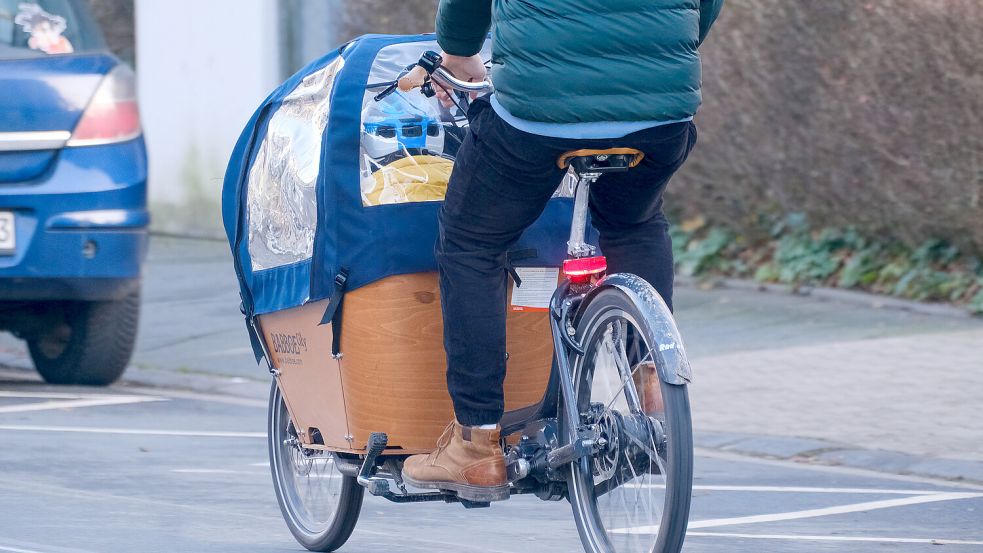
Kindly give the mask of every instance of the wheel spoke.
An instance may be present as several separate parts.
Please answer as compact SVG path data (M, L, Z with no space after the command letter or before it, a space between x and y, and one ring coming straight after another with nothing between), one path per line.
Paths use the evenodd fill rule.
M571 499L596 516L592 540L597 544L611 543L611 551L619 553L651 553L661 533L673 527L672 518L667 518L669 524L663 528L670 474L666 447L668 436L659 432L659 425L666 425L664 385L658 377L649 340L630 313L619 309L598 309L594 319L587 319L581 339L586 351L575 367L575 385L581 413L587 412L592 424L598 424L608 438L606 444L590 461L588 474L573 478ZM631 528L656 528L655 532L630 532ZM578 486L593 485L588 493L579 492ZM578 466L575 473L584 471Z
M627 387L627 382L633 382L633 378L641 364L651 359L651 351L646 357L634 365L634 368L630 370L627 369L627 360L625 360L626 368L622 373L621 365L617 358L615 359L621 376L620 384L614 394L604 405L609 409L625 391L626 401L629 401L628 394L625 390L631 390L631 396L634 402L635 410L641 413L641 404L633 384L631 387ZM631 402L628 407L631 408Z
M633 368L627 357L626 345L627 339L627 322L620 320L612 322L612 339L614 359L622 379L622 383L621 387L625 394L630 409L637 410L641 410L641 403L634 385L628 386L627 383L633 380L634 375L637 370L638 364Z

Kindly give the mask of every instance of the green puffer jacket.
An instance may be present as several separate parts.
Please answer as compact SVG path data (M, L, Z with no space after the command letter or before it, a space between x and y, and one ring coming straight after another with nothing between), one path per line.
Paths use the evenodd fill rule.
M719 13L724 0L440 0L436 23L437 39L446 53L467 57L478 52L494 21L492 75L498 100L512 115L526 120L555 123L654 121L680 120L694 115L701 102L701 66L698 48Z

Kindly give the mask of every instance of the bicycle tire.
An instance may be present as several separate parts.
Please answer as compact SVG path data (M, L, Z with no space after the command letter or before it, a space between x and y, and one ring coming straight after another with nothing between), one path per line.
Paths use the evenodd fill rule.
M598 490L614 481L613 477L605 482L597 482L601 454L583 458L571 465L567 478L569 497L578 531L586 551L590 553L679 553L685 539L692 494L693 462L692 426L687 386L671 385L661 380L653 370L649 377L659 381L656 389L654 382L643 385L647 394L658 388L661 395L661 416L654 411L646 415L660 420L664 436L664 454L657 453L664 465L658 469L664 476L661 514L646 517L644 513L638 519L617 521L611 512L602 512L598 504ZM589 404L598 384L601 363L597 354L600 341L615 319L633 320L636 344L640 336L648 348L659 346L654 336L644 336L643 326L654 329L656 325L638 325L645 311L638 308L629 296L615 288L608 288L597 293L581 311L575 322L578 340L586 352L574 359L573 374L579 418ZM649 485L642 482L650 473L634 474L633 462L618 455L617 462L629 465L633 477L604 494L606 501L618 491L629 486L639 488ZM626 405L631 403L629 386L636 389L636 370L632 370L632 378L618 378L622 385ZM636 399L636 404L648 406L649 398ZM561 437L568 435L561 422ZM652 484L649 490L659 490L658 484ZM625 327L626 340L631 330ZM612 397L612 406L618 401Z
M324 505L302 504L296 489L292 489L288 477L294 476L286 471L295 469L294 460L286 458L285 454L293 454L285 442L296 438L296 434L289 431L292 426L284 401L275 380L270 391L268 422L268 439L270 466L277 498L284 520L295 539L309 551L326 552L335 551L349 539L358 520L364 495L364 488L356 482L356 478L333 473L318 475L319 481L340 479L340 486L333 499L334 505L330 515L326 516L326 520L310 521L310 511ZM333 454L323 452L312 462L323 461L325 466L333 463Z

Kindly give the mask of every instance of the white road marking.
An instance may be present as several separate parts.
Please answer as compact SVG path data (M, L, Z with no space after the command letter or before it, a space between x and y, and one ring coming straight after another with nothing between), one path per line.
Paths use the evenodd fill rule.
M799 487L791 486L746 486L724 485L694 485L692 490L717 491L747 492L784 493L816 493L841 494L901 495L932 495L947 492L940 490L898 489L858 488ZM665 488L665 485L655 484L640 484L634 488Z
M101 397L66 399L55 399L50 401L4 406L0 407L0 414L28 412L61 409L72 409L86 407L92 407L166 401L166 399L146 396L101 396Z
M78 399L104 397L115 397L105 394L82 394L72 393L50 392L41 392L29 391L25 392L15 391L0 391L0 398L6 397L15 398L31 398L54 399Z
M116 428L88 427L44 426L24 425L0 425L0 430L17 431L85 433L154 436L204 437L243 438L267 438L266 432L233 432L211 431L195 431L173 430Z
M14 553L43 553L38 551L6 546L0 545L0 551Z
M688 528L693 529L710 528L724 526L765 523L818 517L868 511L936 502L976 498L983 497L980 493L951 492L929 495L923 495L904 498L858 503L825 508L760 515L690 521ZM642 526L611 530L615 533L627 533L652 534L658 531L658 526Z
M190 468L186 469L172 469L170 472L186 474L219 474L242 475L266 475L266 472L223 469L197 469Z
M753 534L706 532L688 532L686 536L735 538L752 539L789 540L812 541L864 542L893 543L907 543L941 545L983 545L983 541L946 539L914 538L873 537L803 535Z
M251 463L250 466L261 467L269 467L269 462L267 461L268 462Z
M46 553L95 553L90 550L74 548L74 547L69 548L51 545L20 541L5 537L0 537L0 542L4 543L0 547L0 552L23 553L41 553L41 549Z

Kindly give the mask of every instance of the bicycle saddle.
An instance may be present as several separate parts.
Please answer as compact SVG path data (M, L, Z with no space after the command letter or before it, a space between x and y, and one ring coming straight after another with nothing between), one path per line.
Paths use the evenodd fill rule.
M625 171L638 165L644 157L644 152L631 148L611 148L602 150L596 149L583 149L566 152L558 158L557 163L562 170L572 166L578 174L591 173L601 173Z

